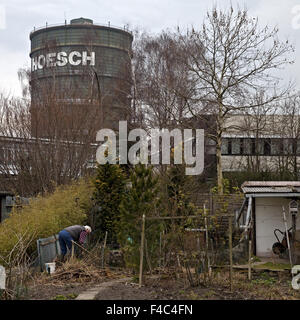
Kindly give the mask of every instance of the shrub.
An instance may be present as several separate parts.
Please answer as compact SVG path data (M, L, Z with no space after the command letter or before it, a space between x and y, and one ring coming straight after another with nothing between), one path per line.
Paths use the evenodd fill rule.
M3 260L14 248L19 243L21 238L23 245L28 247L28 253L31 254L36 248L36 240L40 238L48 237L59 232L62 229L70 225L84 223L87 219L86 213L89 208L93 189L92 183L84 178L69 185L57 187L53 193L40 196L30 200L29 204L21 208L14 207L9 217L0 224L0 263L6 264Z
M93 238L103 239L106 231L108 232L108 243L117 243L116 234L116 226L119 216L119 206L124 195L126 182L126 176L121 167L117 164L111 164L107 163L102 165L98 165L97 172L93 182L95 187L93 195L95 203L99 209L93 218L93 225L95 230L93 233Z

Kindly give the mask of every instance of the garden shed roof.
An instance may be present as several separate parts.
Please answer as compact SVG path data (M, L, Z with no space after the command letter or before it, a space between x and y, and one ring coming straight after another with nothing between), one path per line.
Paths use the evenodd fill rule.
M287 196L300 197L300 181L246 181L241 186L243 193L249 196L250 194L255 197L260 196Z

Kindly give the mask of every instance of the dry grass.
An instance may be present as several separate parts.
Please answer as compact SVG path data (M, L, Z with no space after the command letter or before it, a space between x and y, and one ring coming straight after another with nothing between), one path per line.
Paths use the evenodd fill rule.
M271 272L253 271L251 282L247 278L247 272L235 271L233 274L233 290L230 292L229 272L224 270L213 272L211 278L202 273L198 278L199 282L196 286L191 287L186 273L177 273L172 269L164 268L157 273L145 275L145 290L157 292L160 292L159 298L171 297L178 299L213 300L250 300L300 300L300 291L294 290L291 285L291 275L287 272ZM127 276L129 276L128 270L122 269L118 271L106 268L100 268L90 254L80 259L73 258L60 265L57 264L55 273L51 274L44 273L40 273L35 276L34 283L35 296L39 298L42 290L45 298L49 296L53 297L58 294L77 293L84 291L86 287ZM130 295L130 287L126 287L126 294Z
M37 276L35 279L36 284L45 284L63 286L70 283L98 283L106 281L109 279L117 278L121 276L118 273L110 271L109 269L102 269L91 264L84 260L79 260L75 258L72 258L64 263L56 267L55 273L51 274L44 273Z
M187 276L186 272L178 274L176 278L172 275L171 271L168 275L165 269L160 275L159 279L148 281L149 285L156 285L160 287L163 280L170 279L169 288L176 288L175 283L179 284L181 281L182 285L179 290L183 299L202 300L287 300L300 300L300 290L296 290L292 288L291 283L292 278L290 273L281 271L282 272L264 272L260 270L253 271L251 281L248 280L248 273L237 270L233 272L233 279L232 291L230 291L230 281L229 272L225 270L217 271L213 271L210 278L203 273L199 275L197 283L195 273L192 274L196 284L195 286L191 286Z
M249 281L245 273L235 272L233 276L233 290L231 293L229 289L230 288L229 275L228 272L220 273L215 275L208 286L216 291L220 297L223 297L231 299L242 299L271 300L300 300L300 293L291 287L291 276L282 276L282 278L278 278L278 276L272 276L267 273L261 273L255 276L253 280Z

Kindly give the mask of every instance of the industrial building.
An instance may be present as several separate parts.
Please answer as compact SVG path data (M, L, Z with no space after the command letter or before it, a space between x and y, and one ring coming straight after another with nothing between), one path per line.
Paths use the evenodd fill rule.
M226 130L223 135L222 142L222 167L224 171L234 172L247 170L250 171L271 171L276 172L283 171L298 172L299 178L300 164L300 126L299 128L300 118L296 115L292 116L286 115L257 115L238 114L227 117L224 126Z
M60 25L49 25L39 28L35 28L30 34L31 48L30 52L31 64L30 89L31 95L30 115L31 135L17 136L0 136L0 160L1 194L0 199L1 215L0 220L5 219L10 210L10 198L13 194L9 191L10 181L16 183L21 175L36 175L34 171L38 162L42 161L39 171L40 177L52 168L58 175L75 177L91 166L90 161L95 151L96 132L102 128L118 129L119 120L126 120L128 109L130 105L131 76L132 34L126 27L122 28L96 24L90 19L78 18ZM60 171L53 168L59 165ZM24 183L26 191L26 178ZM32 187L28 184L27 189Z
M31 49L30 55L31 61L31 96L32 136L48 137L53 135L45 129L53 126L51 121L54 116L49 109L57 105L63 113L60 117L60 123L56 123L55 126L68 127L73 126L72 130L82 134L88 129L88 123L97 120L96 130L107 128L118 129L118 120L125 120L127 109L130 104L129 96L131 85L130 77L131 73L131 55L133 36L129 31L119 28L94 24L91 19L80 18L71 20L69 24L50 26L35 29L30 33ZM90 114L84 129L81 127L83 118ZM73 115L71 121L68 115Z

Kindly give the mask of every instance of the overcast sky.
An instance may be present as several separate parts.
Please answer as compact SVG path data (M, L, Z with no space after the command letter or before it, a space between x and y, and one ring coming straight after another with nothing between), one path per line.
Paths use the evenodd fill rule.
M29 56L30 46L29 33L36 27L44 26L46 23L51 24L64 23L65 18L69 22L72 18L84 17L93 19L94 23L105 24L110 21L111 25L122 27L128 23L131 29L138 27L154 33L167 28L173 28L178 25L184 27L194 25L195 27L200 26L205 14L215 3L224 8L237 4L241 7L246 6L251 16L257 17L262 25L278 26L280 30L280 36L282 40L289 39L295 46L295 64L284 71L281 76L285 79L294 79L300 87L300 58L298 54L300 50L300 44L298 38L300 39L300 0L245 0L241 1L231 0L222 0L218 1L208 0L110 0L50 0L46 1L38 0L0 0L0 92L9 93L15 95L21 95L21 90L17 75L18 68L31 66Z

